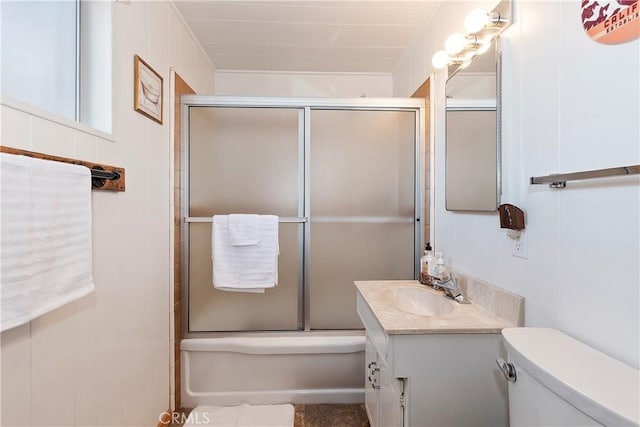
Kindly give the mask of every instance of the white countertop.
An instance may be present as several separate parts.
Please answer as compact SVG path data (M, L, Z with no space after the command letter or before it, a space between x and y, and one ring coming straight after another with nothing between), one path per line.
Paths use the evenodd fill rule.
M397 281L358 281L354 282L358 291L381 325L386 334L434 334L457 333L500 333L503 328L515 327L519 325L505 319L475 303L467 304L460 304L446 297L443 292L437 291L414 280L401 280ZM426 290L440 296L454 306L453 310L445 315L434 317L412 314L401 310L392 304L387 291L398 287L414 287Z

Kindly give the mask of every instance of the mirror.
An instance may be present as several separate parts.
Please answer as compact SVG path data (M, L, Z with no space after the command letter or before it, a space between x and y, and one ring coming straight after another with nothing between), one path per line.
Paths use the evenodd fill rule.
M492 47L483 54L474 57L468 66L450 69L450 76L446 84L446 149L445 176L446 210L451 211L477 211L494 212L500 204L500 144L500 92L500 59L499 38L492 40Z

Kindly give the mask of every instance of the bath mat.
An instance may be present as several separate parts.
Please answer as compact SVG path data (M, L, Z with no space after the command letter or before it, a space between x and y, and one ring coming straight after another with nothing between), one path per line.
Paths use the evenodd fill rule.
M253 405L243 404L238 406L221 407L217 406L198 406L190 414L184 427L206 426L219 427L294 427L294 407L290 404L268 405Z

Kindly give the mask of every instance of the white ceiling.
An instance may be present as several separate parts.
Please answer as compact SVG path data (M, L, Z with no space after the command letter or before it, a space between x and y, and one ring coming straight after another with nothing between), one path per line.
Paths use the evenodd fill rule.
M404 52L424 31L429 20L441 2L432 0L397 1L368 1L354 0L332 1L255 1L241 0L229 1L207 0L202 1L176 0L176 5L218 70L244 70L342 72L359 72L390 73Z

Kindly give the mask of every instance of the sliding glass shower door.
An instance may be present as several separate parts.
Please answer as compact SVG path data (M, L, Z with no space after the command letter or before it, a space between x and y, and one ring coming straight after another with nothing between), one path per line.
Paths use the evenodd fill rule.
M282 217L297 217L302 206L300 195L301 169L299 163L299 110L280 108L239 108L191 107L189 120L189 218L210 218L215 214L244 213L270 214ZM303 223L280 223L279 232L280 254L279 258L278 285L262 294L231 292L214 289L212 282L211 239L211 222L189 222L188 301L188 323L190 332L264 330L295 330L300 328L299 309L299 267L302 255L299 245L303 230Z
M347 330L363 328L355 310L355 280L414 279L421 234L417 203L420 193L417 186L419 171L419 106L385 108L313 106L299 101L257 102L254 98L246 104L215 102L215 97L190 97L199 100L185 108L188 130L186 141L184 184L185 189L183 246L186 275L185 310L186 333L249 331ZM281 219L279 230L280 247L278 285L262 294L228 292L215 289L212 283L211 239L211 215L232 213L277 214Z
M312 329L354 329L363 328L355 309L356 297L353 280L379 280L410 279L414 278L415 186L415 113L404 111L311 110L310 193L310 275L309 279L310 323Z

